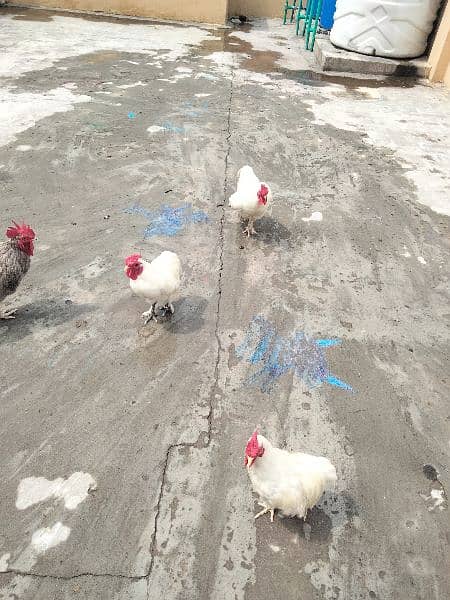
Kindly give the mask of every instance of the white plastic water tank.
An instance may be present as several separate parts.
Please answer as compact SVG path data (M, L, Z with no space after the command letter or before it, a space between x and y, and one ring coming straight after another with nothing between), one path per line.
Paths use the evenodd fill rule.
M336 46L364 54L393 58L410 58L420 56L425 52L428 37L431 32L436 15L440 4L440 0L393 0L389 1L371 0L337 0L334 22L330 35L331 42Z

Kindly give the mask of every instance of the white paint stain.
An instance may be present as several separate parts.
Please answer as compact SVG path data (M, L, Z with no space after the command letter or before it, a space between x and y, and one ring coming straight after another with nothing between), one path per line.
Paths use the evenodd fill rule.
M276 545L270 544L269 543L269 547L274 553L278 553L280 551L280 547Z
M46 501L53 498L57 500L62 499L67 509L74 510L82 502L86 499L90 490L96 489L96 482L89 473L77 472L70 476L66 481L64 478L58 478L54 480L48 480L43 477L31 477L23 479L19 484L17 492L16 507L19 510L24 510L38 503Z
M445 508L442 506L445 502L445 497L444 490L442 489L432 489L430 494L432 499L434 500L434 504L433 509L438 508L442 510Z
M382 90L371 90L370 97L366 93L366 88L359 88L360 96L347 93L344 87L338 85L316 88L316 97L305 98L315 116L315 124L326 124L339 129L362 132L366 137L368 143L383 150L392 149L404 168L406 174L414 183L417 189L418 201L438 213L450 215L450 198L448 192L450 184L450 173L448 169L448 157L450 153L450 122L447 116L450 110L450 99L445 90L434 87L417 86L410 88L407 95L402 88L382 88Z
M191 75L187 73L179 73L174 75L171 81L172 83L176 81L184 79L192 77L191 76Z
M428 502L433 500L433 504L430 506L428 506L428 511L432 512L436 509L443 510L445 509L446 496L445 495L444 489L438 489L432 488L430 494L430 496L426 496L422 494L420 494L423 499Z
M407 250L407 246L404 245L403 247L404 251L403 253L400 253L400 255L407 258L411 257L411 253Z
M228 52L221 52L217 51L205 57L205 59L213 62L215 66L214 70L222 75L228 76L231 72L231 68L236 64L238 60L247 57L243 54L232 53Z
M419 263L423 265L427 264L426 260L421 256L418 256L417 259Z
M20 145L16 147L16 150L22 152L26 152L32 150L32 146L28 145Z
M200 72L195 75L195 79L206 79L212 81L217 81L218 79L219 78L214 75L210 74L211 73Z
M135 65L139 65L140 64L139 62L123 59L118 62L124 62Z
M195 97L200 98L202 98L207 97L211 95L210 93L197 93L196 92Z
M208 30L193 26L181 28L162 24L123 24L118 22L92 21L66 16L52 16L50 21L28 21L14 19L14 15L2 15L2 34L0 40L0 76L15 76L28 72L51 67L58 61L67 58L100 51L129 52L144 54L152 54L156 51L165 50L163 58L167 60L175 60L188 52L191 46L195 46L207 39L217 39Z
M64 84L63 83L63 88L64 87L68 89L77 89L78 87L78 85L74 82L68 82Z
M8 563L11 555L9 554L11 553L4 553L0 558L0 573L2 572L6 572L8 569Z
M24 131L33 126L41 119L51 116L57 113L73 110L75 104L89 102L91 98L85 95L75 95L65 88L59 87L43 93L15 93L7 88L0 88L0 146L14 142L17 134Z
M313 221L318 221L316 222L322 221L323 217L322 213L320 212L313 212L310 217L305 217L301 219L306 222Z
M49 549L58 545L67 540L70 534L71 529L60 522L56 522L52 527L42 528L33 533L31 543L33 550L38 554L43 554Z
M147 128L147 132L152 134L155 133L162 131L165 131L164 127L153 125L154 126L150 126Z
M136 82L131 84L125 84L118 86L118 88L123 89L127 89L141 86L143 87L148 85L139 80L139 81Z

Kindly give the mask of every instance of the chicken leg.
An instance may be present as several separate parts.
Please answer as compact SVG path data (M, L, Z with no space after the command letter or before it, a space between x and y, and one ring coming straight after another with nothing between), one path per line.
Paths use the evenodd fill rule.
M9 309L11 310L1 311L0 312L0 320L6 320L13 319L15 318L15 314L17 311L17 309Z
M174 308L172 303L168 303L162 307L162 311L164 312L164 315L165 317L168 311L172 316L174 313Z
M270 512L271 516L271 522L275 521L274 520L274 513L275 509L266 506L266 505L259 502L258 501L258 505L264 508L262 510L254 516L254 518L255 520L268 512Z
M246 236L249 237L254 234L256 234L256 231L253 226L254 222L254 220L253 218L249 218L248 223L246 229L244 229L243 233L248 235Z
M141 314L144 320L144 325L146 325L149 321L154 320L157 322L157 319L155 313L157 302L154 302L151 306L149 310Z

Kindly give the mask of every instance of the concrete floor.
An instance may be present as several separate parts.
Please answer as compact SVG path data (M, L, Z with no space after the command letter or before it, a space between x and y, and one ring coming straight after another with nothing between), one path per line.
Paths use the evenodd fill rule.
M11 8L0 11L0 184L1 228L22 217L36 229L39 238L29 274L7 305L19 308L16 320L0 324L1 473L0 540L0 599L159 600L351 600L362 599L447 600L450 595L450 527L446 492L450 485L448 285L449 245L449 94L441 88L390 80L352 79L318 75L290 29L270 21L230 30L65 15ZM252 519L256 506L243 463L244 446L255 425L279 446L326 455L338 468L337 492L326 495L305 521ZM179 252L184 268L183 290L173 320L143 326L139 314L148 307L132 294L122 270L124 256L138 250L150 258L165 248ZM275 198L272 214L256 225L260 235L247 241L237 217L226 206L239 167L248 162L272 187ZM309 220L312 212L321 212L322 220ZM259 362L252 354L259 343Z

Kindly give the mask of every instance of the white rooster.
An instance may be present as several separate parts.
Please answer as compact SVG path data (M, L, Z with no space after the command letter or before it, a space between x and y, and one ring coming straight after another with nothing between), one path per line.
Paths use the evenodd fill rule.
M255 220L261 218L266 212L272 201L272 193L267 185L259 180L250 166L244 166L238 172L237 191L230 196L229 203L230 207L240 211L241 216L248 219L248 224L244 232L249 236L256 233L253 225Z
M272 523L275 509L279 509L283 515L290 517L296 516L305 519L308 510L315 506L325 490L334 488L336 480L336 469L327 458L300 453L293 453L275 447L264 437L255 430L246 447L245 454L245 463L254 490L260 497L260 504L263 508L254 519L270 511Z
M151 262L144 261L140 254L134 254L125 258L125 273L130 279L130 286L134 293L145 298L151 302L151 306L149 310L141 314L146 325L153 318L156 322L156 310L159 304L165 315L167 311L174 315L174 309L172 301L178 292L180 287L181 271L181 264L179 258L175 253L168 251L164 251Z

